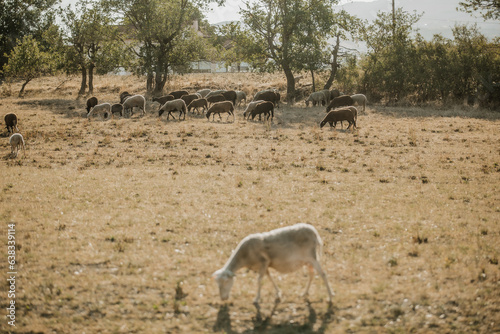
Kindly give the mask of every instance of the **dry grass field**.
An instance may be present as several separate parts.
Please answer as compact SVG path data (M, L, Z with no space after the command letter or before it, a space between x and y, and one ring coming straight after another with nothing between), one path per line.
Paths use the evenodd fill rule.
M464 107L402 108L371 105L358 118L358 129L354 132L317 126L324 115L324 107L306 108L303 103L278 109L272 125L242 119L243 108L237 108L236 121L208 122L205 117L188 114L185 121L158 119L155 104L149 103L147 116L105 121L85 119L84 100L77 100L78 79L46 78L28 84L26 97L17 99L17 86L0 86L0 166L0 203L2 258L0 269L5 280L7 273L7 222L17 225L16 329L6 324L7 292L2 288L0 332L33 333L420 333L500 333L500 114ZM211 273L223 266L240 240L251 233L266 231L300 222L314 224L324 241L322 264L336 297L329 307L320 277L314 279L308 302L299 297L307 281L307 269L284 275L272 272L285 297L275 306L272 284L265 278L259 311L251 304L256 292L256 273L239 270L228 304L221 302ZM285 90L283 79L258 74L175 76L167 90L178 88L251 88L251 93L270 86ZM95 95L103 102L117 102L121 90L143 93L144 81L133 77L97 77ZM19 128L26 141L26 152L12 159L2 115L13 111L20 117Z

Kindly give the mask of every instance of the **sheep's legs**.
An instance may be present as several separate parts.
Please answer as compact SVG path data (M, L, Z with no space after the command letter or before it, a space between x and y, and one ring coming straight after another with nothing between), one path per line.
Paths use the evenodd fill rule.
M269 278L273 285L276 291L276 301L280 301L281 299L281 292L277 285L273 279L270 274L266 263L263 267L262 265L260 272L259 270L257 295L253 302L254 304L258 304L260 299L260 293L261 289L262 281L264 274Z
M312 265L308 264L309 277L308 282L306 286L306 288L303 294L302 295L303 297L307 297L308 296L308 292L311 284L314 277L314 269Z
M327 290L329 303L330 302L332 302L332 298L334 294L332 292L329 285L326 274L325 274L317 260L313 260L311 264L321 277L323 280Z
M279 288L271 276L269 271L267 268L266 273L268 277L272 283L276 291L276 301L280 301L281 299L281 292Z

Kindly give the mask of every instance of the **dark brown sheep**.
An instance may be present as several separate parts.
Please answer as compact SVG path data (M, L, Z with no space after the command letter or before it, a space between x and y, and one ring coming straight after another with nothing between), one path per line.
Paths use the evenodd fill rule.
M341 96L341 94L339 90L337 89L332 89L330 92L330 100L332 100L337 97Z
M201 99L196 99L191 102L187 107L189 112L193 109L198 113L198 108L202 108L202 113L206 110L208 110L208 103L207 99L203 98L199 98Z
M207 100L210 105L212 105L214 103L225 101L225 97L221 94L217 94L219 95L214 95L207 97Z
M210 115L213 115L213 121L215 117L215 113L219 115L220 120L222 120L222 118L220 115L222 113L228 113L228 119L230 115L233 115L233 123L234 121L234 107L231 101L224 101L222 102L218 102L213 104L208 110L206 116L209 121Z
M326 112L330 112L331 110L339 107L348 106L352 106L354 105L354 101L351 97L347 95L343 95L335 98L331 101L326 110Z
M111 107L111 116L113 117L115 113L119 113L122 118L123 116L123 105L118 103L117 104L113 104Z
M336 122L348 121L349 123L348 130L353 124L355 129L356 127L356 121L355 121L353 112L349 109L348 108L344 108L342 109L341 109L330 111L320 123L320 128L321 128L327 123L329 123L331 127L336 127Z
M222 94L225 98L226 101L231 101L233 104L234 106L236 103L237 95L236 91L232 90L224 92Z
M17 128L18 118L16 114L12 113L9 113L5 115L4 119L9 135L11 132L14 133L14 128L18 131L20 130Z
M98 104L98 99L96 97L92 97L88 99L87 99L86 103L86 107L87 113L90 112L91 109Z
M184 95L180 98L183 100L184 100L187 106L193 101L193 100L198 99L201 97L197 94L187 94L189 95Z
M173 95L175 99L178 99L185 95L188 95L189 93L189 92L184 90L180 90L178 91L174 91L168 94L169 95Z
M259 92L254 96L253 101L261 100L273 102L274 105L279 108L280 96L279 92L271 90L265 90L267 91L263 91Z
M120 104L124 104L123 103L125 100L127 98L133 95L126 91L124 93L123 91L120 95Z
M274 105L273 103L269 101L265 101L258 104L251 112L252 120L254 119L256 115L259 115L259 122L261 119L261 114L265 114L264 115L265 120L268 120L274 116ZM267 114L267 119L265 117Z

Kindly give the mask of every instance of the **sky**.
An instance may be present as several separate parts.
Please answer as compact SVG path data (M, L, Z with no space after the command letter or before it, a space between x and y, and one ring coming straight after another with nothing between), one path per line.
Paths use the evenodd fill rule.
M224 6L220 7L213 5L209 8L213 9L205 14L209 23L213 24L222 22L227 21L233 21L241 19L239 13L240 7L244 8L245 6L242 0L227 0ZM353 1L351 0L341 0L338 4L344 4ZM375 0L355 0L358 2L371 2Z

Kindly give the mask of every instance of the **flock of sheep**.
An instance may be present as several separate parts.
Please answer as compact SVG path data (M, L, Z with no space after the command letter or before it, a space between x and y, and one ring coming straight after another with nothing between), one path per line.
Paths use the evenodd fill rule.
M241 105L242 101L246 101L246 93L242 91L226 90L216 90L204 89L193 93L183 90L175 91L160 97L154 97L152 101L159 104L158 117L167 114L167 121L171 117L175 119L174 113L179 113L179 119L185 119L187 112L204 113L208 120L215 120L216 113L222 121L221 114L228 114L226 122L232 114L234 122L234 108ZM322 128L327 122L332 127L336 127L337 122L347 121L349 123L348 130L351 126L356 127L357 111L354 105L362 106L364 111L366 107L366 98L364 94L346 95L340 95L339 91L335 89L331 91L327 90L312 93L305 102L307 107L311 101L313 106L320 105L327 106L327 116L319 123ZM100 114L107 120L117 114L123 117L132 116L134 112L134 108L138 108L145 116L146 108L146 98L141 95L133 95L124 91L120 96L120 103L113 104L107 103L98 104L97 97L92 97L87 100L87 119ZM274 108L279 107L280 93L273 89L258 92L247 106L243 114L245 119L259 117L259 122L263 115L265 121L272 120L274 116ZM346 108L335 109L341 107Z
M276 302L281 298L280 290L270 275L269 267L283 273L293 272L307 264L309 271L309 279L303 296L307 296L310 285L314 276L314 269L320 275L326 287L329 303L334 295L331 290L325 273L319 263L322 247L322 241L316 229L309 224L297 224L263 233L251 234L241 241L225 265L214 273L213 277L218 284L221 300L227 300L234 281L235 272L242 268L247 268L258 272L257 294L254 303L259 304L262 278L267 275L276 290ZM212 90L205 89L192 94L184 90L172 92L165 96L153 98L153 102L159 103L158 116L161 117L165 113L175 119L172 113L177 112L185 119L187 111L204 113L208 120L216 114L226 113L234 118L234 107L240 105L242 101L246 101L246 93L239 91ZM326 106L327 115L320 123L321 128L327 123L334 128L337 122L348 121L350 127L356 127L357 111L354 105L366 107L366 97L360 93L352 96L341 95L337 90L313 92L305 102L307 107L311 101L313 106ZM115 114L132 116L136 107L145 115L146 111L146 100L144 96L123 92L120 96L120 103L113 104L107 103L98 104L97 97L87 99L87 119L101 113L108 120ZM264 116L265 120L273 119L274 115L274 108L279 107L280 95L277 90L265 90L257 93L247 106L243 115L246 119ZM25 148L22 134L13 132L17 127L18 119L15 114L10 113L5 116L5 122L10 135L11 155L17 157L19 147Z

